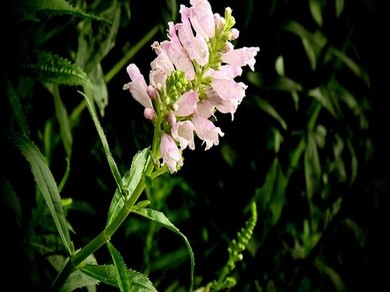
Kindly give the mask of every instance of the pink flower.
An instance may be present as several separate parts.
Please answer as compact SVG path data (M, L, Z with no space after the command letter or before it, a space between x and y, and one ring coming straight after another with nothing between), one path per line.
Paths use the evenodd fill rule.
M168 36L171 41L163 41L161 44L161 48L166 51L170 59L178 71L179 70L185 72L187 80L191 80L195 77L195 73L194 68L192 62L187 53L183 47L177 35L176 27L173 22L169 22L169 31Z
M182 23L176 24L180 41L191 59L196 60L199 65L204 66L208 61L209 56L209 52L207 44L205 39L199 35L195 36L194 35L192 27L189 18L191 11L190 9L182 5L181 6L180 12L182 16Z
M242 67L243 66L248 65L252 71L254 71L255 59L254 57L256 56L260 49L257 47L242 47L244 48L234 49L228 50L228 51L222 54L222 61L228 64L229 64Z
M154 115L154 111L151 99L148 93L148 87L144 78L144 77L140 72L139 68L134 64L130 64L127 68L128 75L132 81L124 85L123 88L125 90L129 90L135 100L145 107L144 116L148 119L153 119Z
M198 95L196 91L190 90L182 95L177 101L175 104L176 109L177 108L174 112L175 116L180 117L185 117L190 115L195 111L198 99Z
M198 102L196 110L198 115L199 114L202 117L207 119L213 116L214 111L215 107L213 103L211 101L211 95L216 93L214 92L216 91L209 91L208 94L208 99Z
M175 124L174 124L171 130L172 137L180 144L180 148L183 150L188 146L191 150L195 150L194 135L194 126L191 121L187 120L179 122Z
M161 138L160 150L161 156L163 160L161 166L167 165L170 172L171 173L173 173L177 171L183 164L183 159L180 151L172 137L167 134L163 134Z
M158 42L154 42L152 46L152 47L155 51L157 55L157 56L151 63L151 67L152 69L149 76L150 82L153 86L157 87L159 83L162 87L165 87L167 77L175 70L174 66L168 55L166 51L161 48L159 43Z
M205 150L211 149L210 148L214 145L218 145L219 143L219 136L224 136L224 134L219 127L217 127L209 120L198 115L199 114L194 114L192 121L195 127L195 131L197 135L206 145Z
M232 113L232 120L233 120L235 111L242 100L245 96L245 91L247 87L244 83L235 81L234 78L241 75L242 71L241 67L237 66L228 65L224 65L217 71L213 70L209 70L206 74L212 78L211 84L212 90L208 94L210 102L222 113Z
M237 100L241 102L241 101L245 96L245 91L247 87L244 83L240 82L237 82L232 79L213 79L211 85L221 99L226 101Z
M196 33L203 38L207 40L210 38L214 37L215 33L215 24L214 17L210 3L206 0L191 0L190 2L192 6L191 8L190 17L191 23Z

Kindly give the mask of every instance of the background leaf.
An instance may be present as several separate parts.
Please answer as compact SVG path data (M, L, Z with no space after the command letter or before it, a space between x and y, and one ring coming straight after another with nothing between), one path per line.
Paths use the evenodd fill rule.
M58 191L57 185L51 172L39 150L29 139L21 135L15 134L12 135L12 139L15 143L31 166L31 171L33 174L38 187L40 190L43 196L51 214L63 243L69 255L73 255L73 245L71 241L66 219L59 192Z

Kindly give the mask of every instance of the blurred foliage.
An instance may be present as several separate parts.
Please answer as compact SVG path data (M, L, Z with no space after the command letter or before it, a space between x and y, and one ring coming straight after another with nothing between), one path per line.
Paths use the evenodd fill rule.
M159 177L144 195L154 209L162 211L186 236L194 251L196 287L203 287L220 277L229 259L229 248L249 216L252 203L257 205L257 224L243 256L229 275L235 282L233 291L353 291L376 290L386 283L387 272L377 264L386 264L389 256L387 235L389 180L389 146L383 130L388 120L385 92L387 85L382 72L388 51L385 42L385 1L343 0L222 1L210 0L214 11L221 13L224 6L231 6L240 32L239 45L261 47L254 72L248 72L243 78L248 85L247 95L234 117L217 117L225 134L218 146L205 152L199 144L196 150L185 152L185 165L177 175ZM121 87L129 80L124 67L132 60L145 74L154 55L149 44L166 38L167 20L177 21L180 4L189 5L184 1L126 1L122 0L98 1L9 1L3 3L1 22L4 50L1 56L0 143L1 196L4 251L8 256L3 277L18 277L13 289L25 287L48 291L66 252L28 166L16 147L8 139L10 133L19 132L30 137L41 151L59 187L75 248L84 245L103 228L115 185L105 161L104 153L83 99L77 91L80 87L93 98L119 168L123 172L129 169L133 153L151 144L151 126L143 118L142 111ZM119 249L127 266L146 274L158 291L184 291L188 290L189 260L187 247L181 238L152 221L132 215L112 239L114 256ZM107 252L99 251L93 260L108 264L113 260ZM110 291L110 287L99 285L97 291ZM59 64L64 67L64 71L51 70Z

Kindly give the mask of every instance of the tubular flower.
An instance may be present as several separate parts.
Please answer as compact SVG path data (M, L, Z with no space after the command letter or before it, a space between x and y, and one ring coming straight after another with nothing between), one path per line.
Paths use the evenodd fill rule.
M168 22L167 40L160 43L156 41L151 46L157 56L151 63L148 85L136 65L130 64L127 69L131 82L124 85L123 90L129 90L134 99L144 106L144 114L147 119L152 121L155 128L152 152L158 167L166 166L170 173L178 171L183 165L182 151L187 148L195 150L195 136L202 140L206 150L219 143L219 137L225 136L222 130L214 124L216 120L215 112L230 113L233 121L234 114L245 96L246 84L235 80L242 75L243 67L247 66L254 72L255 58L260 49L256 47L245 47L236 49L232 42L239 37L239 31L234 28L235 20L229 7L225 9L224 16L212 12L210 3L206 0L190 0L191 7L180 5L181 23Z
M163 134L161 138L160 148L160 152L163 159L162 166L167 165L170 172L172 173L174 172L183 165L183 159L179 149L172 137L167 134Z

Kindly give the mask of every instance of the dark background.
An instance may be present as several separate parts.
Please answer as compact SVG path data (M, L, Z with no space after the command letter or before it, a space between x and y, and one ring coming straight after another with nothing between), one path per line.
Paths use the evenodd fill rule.
M252 199L258 202L258 222L250 245L232 273L238 283L232 291L383 291L389 287L386 266L389 262L388 236L389 208L389 144L387 135L389 121L387 83L388 53L385 1L346 1L340 18L335 16L336 1L322 1L323 27L318 27L311 14L308 1L293 0L271 1L215 1L210 1L214 11L223 15L223 7L232 7L240 35L235 47L256 46L261 48L256 58L255 71L261 78L258 84L251 84L248 67L241 78L248 86L247 95L234 117L218 115L218 125L226 135L220 139L220 145L207 151L197 140L196 151L185 150L183 167L176 175L163 177L158 188L147 193L153 208L163 211L189 240L195 255L196 285L200 287L217 278L227 259L227 246L248 219L247 206ZM308 91L319 86L326 86L331 78L350 91L367 119L368 127L362 128L357 114L347 107L342 106L337 119L322 110L317 122L326 128L328 136L338 135L353 145L358 163L357 177L352 181L342 182L330 172L328 182L320 185L329 195L324 199L319 191L310 199L306 192L303 156L294 169L281 199L272 206L283 206L279 220L272 223L273 210L256 195L267 183L266 178L272 164L277 159L284 174L291 168L290 159L300 140L299 133L306 133L312 110ZM2 174L2 224L6 274L21 280L21 284L47 291L56 272L46 263L48 254L31 248L30 228L34 224L34 235L47 235L46 222L31 222L36 204L34 181L25 160L7 138L8 133L16 130L15 121L9 102L9 94L2 85L0 109L1 132L2 136L0 163ZM85 109L81 116L81 121L73 131L72 171L62 194L80 203L69 211L68 220L76 230L74 237L75 247L81 247L102 230L115 185L105 159L93 122ZM132 216L112 239L129 267L147 273L159 291L186 291L189 281L189 261L183 241L178 236ZM142 108L121 87L130 80L124 67L107 85L109 102L101 121L119 168L123 173L129 168L133 154L151 144L153 126L143 118ZM101 63L104 73L121 59L126 50L137 42L156 24L161 24L161 29L152 40L165 41L167 20L180 21L179 4L190 5L184 1L177 1L177 11L169 7L170 1L146 1L118 1L123 7L121 24L114 47ZM28 35L34 25L7 14L18 5L12 3L2 11L1 32L3 37L2 76L7 75L21 93L24 59L35 43L33 35ZM330 46L342 50L370 76L368 85L352 74L340 63L324 62L313 73L299 38L283 28L289 20L295 20L310 32L319 31L325 35ZM33 139L42 150L42 132L48 120L55 117L52 97L38 83L26 88L21 97ZM49 28L71 23L43 47L71 59L77 38L75 28L78 17L59 15L46 19ZM303 86L299 96L299 110L295 110L289 90L281 89L274 63L280 54L284 56L286 76ZM318 223L318 241L299 257L294 253L305 247L303 224L305 220ZM147 77L154 53L147 44L131 59ZM64 149L59 145L53 150L50 168L57 180L64 173ZM287 123L287 130L281 128L278 122L256 104L256 97L267 100ZM83 100L75 91L76 87L65 87L60 90L69 112ZM334 159L332 146L327 146L320 154L324 173ZM342 201L340 209L326 225L322 219L337 200ZM278 152L273 151L273 133L276 128L284 139ZM345 150L343 157L348 178L352 177L351 154ZM17 196L21 206L21 219L16 215L8 196ZM105 248L95 253L100 263L111 261ZM153 243L148 247L144 239L153 230ZM319 218L310 213L310 208L317 210ZM131 17L126 16L125 7L130 7ZM15 192L10 191L5 181L10 182ZM109 287L100 285L98 289L110 291ZM82 202L87 202L88 208L80 208Z

